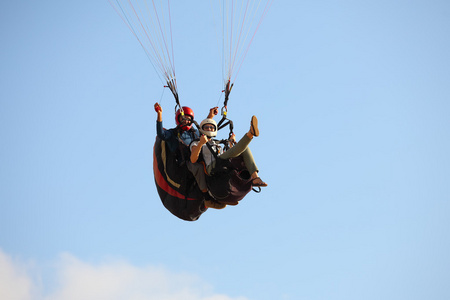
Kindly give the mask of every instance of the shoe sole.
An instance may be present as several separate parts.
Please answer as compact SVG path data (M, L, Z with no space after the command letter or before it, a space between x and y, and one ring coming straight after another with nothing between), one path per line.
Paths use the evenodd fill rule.
M259 136L258 121L256 116L252 116L251 122L251 126L252 130L251 131L254 136L257 137Z

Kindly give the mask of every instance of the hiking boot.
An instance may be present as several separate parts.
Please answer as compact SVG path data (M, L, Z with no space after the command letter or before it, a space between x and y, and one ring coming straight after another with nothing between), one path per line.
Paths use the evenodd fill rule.
M251 123L250 133L254 136L257 137L259 136L258 121L256 117L257 116L252 116Z
M223 204L213 200L205 200L204 203L206 207L211 208L218 209L222 209L226 207L226 204Z

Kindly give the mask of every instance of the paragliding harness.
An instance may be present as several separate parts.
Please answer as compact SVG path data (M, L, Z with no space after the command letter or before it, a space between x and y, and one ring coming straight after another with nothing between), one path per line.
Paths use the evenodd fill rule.
M181 139L179 125L176 129L177 148L170 150L166 141L162 140L157 136L154 146L153 170L157 189L159 196L165 208L179 218L188 221L196 221L207 209L204 204L203 196L192 173L188 169L186 163L189 159L190 152L188 147ZM187 133L193 135L193 129L192 129ZM192 136L194 140L196 136Z
M260 192L262 189L257 190L252 188L251 175L247 169L241 156L228 159L223 159L219 157L218 153L208 141L206 144L205 144L214 157L215 159L214 167L206 177L206 182L209 191L216 200L222 203L230 205L235 205L249 193L252 189L256 192ZM225 151L229 150L233 133L233 122L227 118L226 105L222 109L222 118L218 125L218 130L222 129L229 125L229 138L221 140L212 140L219 144L223 144ZM226 94L226 102L228 98L228 94ZM199 155L201 160L203 155ZM197 123L196 126L200 129Z
M246 168L243 159L239 157L228 159L223 159L218 156L218 154L209 143L205 143L215 158L215 162L214 167L206 177L206 182L210 193L219 202L230 205L237 205L240 200L244 198L247 193L252 189L251 178L249 171ZM229 140L222 140L217 142L219 143L227 144Z
M183 142L179 133L179 126L176 127L177 132L178 146L176 151L168 151L166 142L157 137L156 138L154 149L154 161L153 166L156 186L162 202L166 209L179 218L188 221L196 221L207 209L204 204L204 197L193 175L188 169L186 164L190 159L190 151L188 146ZM249 172L246 168L242 158L238 157L229 159L221 159L208 143L206 143L209 147L216 159L215 166L210 176L205 176L208 188L213 197L219 202L230 205L237 205L239 201L245 197L252 189L251 177ZM227 106L228 96L232 86L228 83L225 89L225 104L221 111L222 117L218 124L218 130L222 129L228 126L230 130L229 138L218 142L224 145L224 151L229 150L230 139L233 134L233 122L227 118ZM186 118L183 112L175 89L169 84L177 103L174 110L181 109L181 119ZM199 130L200 128L199 124L194 120L190 120Z
M180 144L178 149L174 152L169 150L167 146L166 141L162 140L157 136L154 146L153 165L153 169L157 190L164 207L174 215L181 219L188 221L196 221L206 209L202 194L196 183L195 178L186 166L186 154L188 150L187 146Z

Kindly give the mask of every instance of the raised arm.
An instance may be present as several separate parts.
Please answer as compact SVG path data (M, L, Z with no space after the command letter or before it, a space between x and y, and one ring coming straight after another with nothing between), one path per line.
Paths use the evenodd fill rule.
M171 131L167 130L164 129L162 123L162 107L157 103L156 102L154 106L156 113L157 111L157 121L156 123L157 135L160 139L164 140L168 140L172 135Z
M157 113L157 120L158 122L162 122L162 107L158 104L160 103L155 103L154 106L155 110Z
M216 115L218 114L218 107L215 107L211 108L207 117L207 118L211 119Z

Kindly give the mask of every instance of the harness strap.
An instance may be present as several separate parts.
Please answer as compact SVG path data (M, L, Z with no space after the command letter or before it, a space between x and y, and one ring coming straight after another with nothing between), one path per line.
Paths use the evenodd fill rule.
M209 143L210 142L206 142L206 144L208 148L211 152L217 161L218 158L218 154L217 153Z

